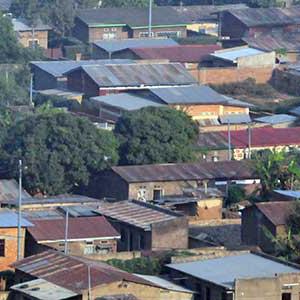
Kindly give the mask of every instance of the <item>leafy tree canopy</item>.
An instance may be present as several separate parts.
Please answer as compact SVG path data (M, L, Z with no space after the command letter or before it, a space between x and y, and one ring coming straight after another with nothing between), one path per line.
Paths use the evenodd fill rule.
M19 159L22 159L23 163L26 168L24 171L24 185L27 190L32 193L41 192L45 194L57 194L77 191L82 187L88 184L91 175L114 164L118 161L117 146L116 140L111 132L98 129L87 119L75 117L73 115L62 113L39 113L18 122L9 128L7 137L2 144L3 152L1 161L2 163L1 169L9 170L8 176L16 176L16 166Z
M115 133L120 140L121 145L120 150L121 164L143 164L175 162L186 162L194 159L193 147L197 134L197 127L189 117L183 112L168 108L155 108L151 107L142 109L138 111L125 113L116 124Z

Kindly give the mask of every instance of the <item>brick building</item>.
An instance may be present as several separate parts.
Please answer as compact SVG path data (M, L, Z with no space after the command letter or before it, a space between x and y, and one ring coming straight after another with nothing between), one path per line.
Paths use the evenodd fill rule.
M31 220L31 222L34 226L32 228L28 228L26 236L26 257L46 250L50 248L60 251L64 251L65 245L65 239L67 238L67 250L70 255L85 256L96 254L116 253L117 249L117 241L120 237L120 235L104 217L98 216L92 217L68 218L68 224L67 237L66 236L66 219L36 220Z
M50 250L24 259L14 264L13 266L16 272L15 281L17 284L11 287L13 299L20 300L28 299L33 300L53 299L58 300L62 299L79 300L102 299L127 299L128 295L132 295L131 299L147 300L151 299L164 300L193 300L193 292L171 283L158 282L156 283L113 267L104 263L74 256L67 256L62 253L52 250Z
M106 217L121 235L121 238L118 242L118 251L151 250L188 249L188 221L186 217L180 214L144 202L132 200L133 201L107 202L102 202L98 207L96 212Z
M34 25L34 29L32 26L29 26L27 21L19 19L12 19L13 29L16 34L19 41L24 47L32 47L35 45L45 49L49 48L48 47L48 36L49 32L52 28L47 25L43 24L40 20Z
M263 251L271 253L274 251L275 244L272 240L272 235L275 238L284 237L287 233L286 224L287 220L286 220L292 208L293 202L289 201L282 201L278 202L273 202L257 203L242 210L242 228L241 232L242 242L244 245L259 246Z
M299 298L300 272L299 265L292 264L272 257L256 253L242 252L240 253L233 253L226 256L195 261L182 263L176 263L167 265L174 282L179 283L184 286L197 292L194 299L219 300L242 300L249 299L264 300L268 299L273 300L293 300Z
M73 31L74 36L80 40L89 43L101 40L112 39L143 38L148 37L148 8L121 8L112 7L110 8L104 8L88 10L78 10L75 20L75 25ZM173 8L164 6L166 7L154 7L152 14L152 37L186 37L186 23Z

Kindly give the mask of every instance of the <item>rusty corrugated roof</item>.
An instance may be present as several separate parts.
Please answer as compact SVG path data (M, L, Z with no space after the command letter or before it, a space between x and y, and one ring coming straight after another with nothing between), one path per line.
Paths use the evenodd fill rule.
M255 176L255 174L252 161L220 161L218 162L209 162L189 163L167 164L140 165L130 166L120 166L112 167L112 170L129 183L138 182L148 182L171 181L203 180L227 180L250 179Z
M69 218L68 223L68 240L96 239L105 238L118 238L120 235L106 219L105 217L99 216L91 217ZM30 220L35 225L28 230L29 232L35 240L39 242L48 241L63 241L65 238L65 233L66 219L52 219L50 220Z
M88 279L88 265L90 267L91 288L102 285L125 280L126 281L149 285L153 285L153 284L132 274L123 271L103 263L90 260L80 257L69 256L57 251L49 250L33 256L28 257L12 264L12 267L34 277L44 279L59 286L63 287L77 293L81 293L89 288Z
M14 179L6 180L8 179L3 179L1 180L0 181L0 201L14 201L18 199L19 190L18 185L18 184ZM31 198L31 197L23 188L22 193L23 198Z

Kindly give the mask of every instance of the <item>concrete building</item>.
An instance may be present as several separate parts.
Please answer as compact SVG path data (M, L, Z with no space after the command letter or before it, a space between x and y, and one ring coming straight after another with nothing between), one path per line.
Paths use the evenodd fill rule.
M65 255L57 251L50 250L24 259L14 264L16 274L15 279L16 285L11 287L13 299L19 300L32 299L36 300L51 299L59 300L62 299L82 300L97 299L132 299L147 300L151 299L164 300L193 300L193 292L176 285L168 284L160 282L154 283L154 282L126 272L101 262L88 259ZM127 295L132 295L131 298Z
M75 37L84 42L92 43L101 40L137 38L144 38L148 37L148 8L132 8L108 7L106 8L83 10L79 10L76 15L73 33ZM152 18L152 37L160 38L165 37L169 38L178 37L186 37L186 23L173 8L167 6L157 7L153 7Z
M179 283L187 288L197 291L198 293L195 299L218 300L242 300L249 299L264 300L268 299L273 300L295 300L299 298L300 273L300 269L298 265L291 264L271 257L260 254L248 253L241 253L217 258L200 260L191 262L172 264L167 265L168 268L175 283Z
M96 212L106 217L121 235L121 238L118 243L118 251L151 250L188 249L188 221L186 217L178 213L153 205L139 201L131 200L133 201L105 202L101 203L96 210Z
M274 251L275 244L272 240L272 236L275 238L284 237L287 233L286 224L288 216L292 208L293 202L289 201L281 201L279 202L273 202L257 203L242 210L242 232L241 230L242 243L246 245L259 246L263 251L271 253Z
M120 235L104 217L98 216L91 217L69 218L68 221L68 227L66 230L66 219L36 220L31 220L31 222L34 226L32 228L28 228L26 236L26 257L50 249L54 249L60 251L64 251L65 247L65 242L67 239L67 250L69 255L86 256L100 254L115 253L117 250L117 240L120 239Z

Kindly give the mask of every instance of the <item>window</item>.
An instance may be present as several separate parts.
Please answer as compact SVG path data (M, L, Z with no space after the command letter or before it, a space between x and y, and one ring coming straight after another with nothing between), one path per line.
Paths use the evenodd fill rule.
M116 32L117 30L118 29L114 27L112 28L111 29L112 32Z
M153 200L160 200L162 198L163 194L163 190L160 188L154 188L153 193Z
M38 46L39 45L39 41L36 39L32 40L28 40L28 47Z
M142 250L145 248L145 239L143 234L140 234L139 245L139 249Z
M211 298L210 288L208 287L206 287L205 298L206 300L210 300Z
M0 255L1 257L5 257L5 239L0 239Z
M291 300L291 293L282 293L282 295L281 299L284 300Z
M116 38L116 34L114 33L104 33L103 35L103 39L107 40L114 39Z
M109 32L109 28L104 28L104 32Z
M139 187L137 198L137 200L142 201L146 201L146 195L147 191L145 186L140 186L142 187Z
M124 229L121 229L121 242L125 242L126 240L126 233Z
M145 38L149 36L149 32L140 32L139 35L140 38ZM154 32L151 32L151 37L154 37Z
M164 32L157 32L156 36L159 37L166 37L170 38L174 37L172 38L180 37L181 34L180 31L166 31Z

